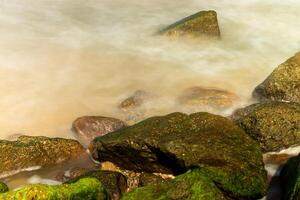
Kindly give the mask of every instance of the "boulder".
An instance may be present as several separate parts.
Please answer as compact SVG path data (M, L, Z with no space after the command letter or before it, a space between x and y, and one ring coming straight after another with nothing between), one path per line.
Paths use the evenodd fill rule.
M1 182L0 183L0 193L4 193L8 191L9 191L9 189L7 185L5 183Z
M122 200L141 200L139 199L147 200L162 199L183 200L181 199L190 200L228 200L232 198L223 193L221 189L219 189L217 184L212 181L209 176L202 172L198 168L187 172L175 178L174 180L154 185L150 185L145 187L138 188L131 192L125 194Z
M109 117L97 116L84 116L75 120L72 125L72 129L78 139L83 145L88 146L91 141L96 137L105 135L106 134L123 128L127 126L126 125L125 122L121 121L121 120Z
M212 10L208 10L210 11L201 11L197 13L185 18L170 25L160 31L159 34L164 35L171 37L177 37L186 36L196 38L220 38L221 36L216 12Z
M207 113L197 113L189 115L181 113L173 113L165 116L149 118L137 124L122 130L117 131L95 139L91 144L89 148L93 158L101 162L108 161L112 162L118 165L122 168L142 172L155 172L178 175L185 172L189 169L200 167L224 191L230 192L235 196L240 196L249 198L262 196L265 192L266 172L263 164L261 151L259 145L241 129L228 119L223 117Z
M300 103L300 52L294 56L290 58L285 62L278 66L269 76L269 77L256 87L253 93L253 96L261 101L266 101L270 100L274 101L290 101Z
M294 145L300 144L300 104L295 103L277 102L265 102L251 105L245 108L240 109L235 112L232 116L233 120L248 134L254 139L259 142L263 152L278 151L285 149Z
M52 138L37 136L21 136L15 141L0 140L0 152L2 152L0 155L0 170L1 172L0 176L1 178L18 173L18 172L36 169L43 167L49 167L77 158L85 153L85 149L77 141L69 139L56 138Z
M191 106L204 107L208 107L218 109L226 109L234 105L239 99L234 93L225 90L214 88L207 88L196 86L194 87L186 88L178 98L178 102L183 105Z
M42 184L38 184L30 185L20 189L0 194L0 199L6 200L7 199L33 199L45 200L52 199L58 199L81 200L109 200L107 193L101 182L94 178L83 178L74 183L58 185L51 186Z
M75 182L79 179L86 178L90 178L92 177L97 179L100 181L107 191L109 197L113 200L117 200L121 198L122 194L126 191L127 187L126 177L120 173L116 172L109 171L93 170L95 171L90 171L78 177L67 182L65 183L71 183Z
M281 199L284 200L299 200L300 198L300 184L299 186L300 178L300 155L297 156L289 159L287 163L283 168L280 175L281 181L282 192L282 196Z

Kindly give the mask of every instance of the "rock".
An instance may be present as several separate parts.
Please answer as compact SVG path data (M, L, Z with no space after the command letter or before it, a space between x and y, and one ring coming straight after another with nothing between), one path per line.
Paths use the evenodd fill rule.
M299 186L300 178L300 155L297 156L290 159L289 159L287 163L282 170L280 175L281 180L282 194L282 200L299 200L300 198L300 184Z
M143 103L152 96L151 94L146 91L142 90L136 90L132 95L124 100L120 103L119 108L123 110L124 111L126 111L138 108L138 107L142 106Z
M54 199L87 200L109 200L106 191L101 182L94 178L83 178L74 183L66 184L51 186L42 184L38 184L30 185L20 189L0 194L0 199L6 200L7 199L36 199L43 200Z
M278 101L290 101L300 103L300 52L294 56L290 58L285 62L277 67L269 76L269 77L256 87L253 93L253 96L261 101L273 100Z
M138 186L141 187L151 185L157 185L162 183L166 181L165 179L164 179L160 176L150 173L141 173L139 177L139 182Z
M0 176L1 178L18 173L22 171L37 169L44 167L49 167L77 158L85 153L85 149L75 140L58 138L52 138L37 136L38 137L30 136L21 136L15 141L0 140L0 152L2 152L0 155Z
M248 133L251 137L259 142L263 152L278 151L292 146L300 143L300 104L295 103L277 102L268 102L262 103L254 104L242 109L237 110L232 117L238 125Z
M181 95L178 98L178 102L183 105L193 106L208 107L214 108L217 109L225 109L230 107L234 105L238 100L239 99L235 94L228 91L214 88L206 88L197 86L195 87L191 87L183 91Z
M268 164L273 165L277 165L279 166L285 164L290 157L292 157L292 155L283 153L275 154L271 153L273 154L265 154L264 157L264 162L266 166Z
M122 121L118 119L108 117L96 116L84 116L75 120L72 125L72 129L78 139L83 145L88 146L88 145L95 137L102 136L106 134L126 127L127 125Z
M171 25L163 29L159 32L162 35L164 35L172 37L176 37L187 36L197 38L220 38L221 36L219 27L218 23L217 14L215 11L209 10L211 11L201 11L195 14L178 21Z
M249 198L261 196L265 193L266 172L263 164L261 151L259 145L241 129L226 118L208 113L197 113L189 115L181 113L173 113L165 116L149 118L135 125L95 139L91 144L89 148L93 158L101 162L108 161L112 162L125 169L134 170L138 172L157 172L177 175L183 173L192 168L199 167L208 174L215 183L223 190L231 193L236 196L241 196Z
M222 190L218 188L217 184L212 181L207 174L203 173L198 169L189 171L184 174L177 177L174 180L155 185L151 185L144 187L138 188L132 192L125 194L122 200L141 200L139 199L147 200L162 199L183 200L181 199L188 200L227 200L232 199L223 194Z
M90 177L97 178L103 185L106 189L110 198L113 200L118 200L126 190L127 188L127 186L126 177L121 174L122 173L107 171L95 170L86 173L74 179L67 182L65 183L71 183L75 182L79 179Z
M0 183L0 193L4 193L8 191L9 191L9 189L7 185L5 183L1 182Z
M79 167L72 167L72 168L66 171L62 171L57 174L55 178L56 178L57 181L64 182L68 181L72 179L74 179L80 176L81 176L89 171L93 170L91 169L90 169Z

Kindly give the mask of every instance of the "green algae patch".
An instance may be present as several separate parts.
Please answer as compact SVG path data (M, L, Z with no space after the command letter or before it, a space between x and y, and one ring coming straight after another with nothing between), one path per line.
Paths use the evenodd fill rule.
M0 193L3 193L9 191L9 189L7 185L5 183L1 182L0 183Z
M15 191L5 192L7 193L0 194L0 199L3 200L63 200L107 200L109 199L105 190L100 181L95 178L83 178L74 183L52 186L41 184L36 184L25 187Z
M204 173L203 173L198 169L189 171L184 174L177 177L173 180L159 184L138 188L135 190L124 195L122 200L137 200L141 199L146 200L155 200L153 199L162 200L177 200L181 199L192 200L225 200L230 198L225 197L224 195L211 179Z

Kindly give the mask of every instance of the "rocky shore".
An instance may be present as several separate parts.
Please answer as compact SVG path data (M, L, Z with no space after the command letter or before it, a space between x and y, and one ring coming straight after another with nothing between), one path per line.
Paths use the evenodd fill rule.
M143 119L142 105L156 96L142 89L135 92L116 107L127 116L132 125L119 119L103 116L83 116L74 121L71 128L77 140L20 135L13 140L0 140L0 200L13 199L43 200L58 199L97 200L154 200L158 199L171 200L251 200L267 198L275 177L266 171L266 163L275 162L282 167L276 173L280 192L276 198L284 200L300 200L300 155L292 158L286 154L280 154L281 150L300 145L300 53L297 53L274 70L269 77L254 89L253 94L256 103L234 111L231 116L226 117L200 111L204 107L226 109L234 105L240 99L235 93L217 88L208 88L200 86L191 86L174 98L179 104L196 106L200 112L189 114L178 112ZM159 35L180 39L187 36L198 39L221 38L216 11L202 11L175 23L160 31ZM17 189L8 187L6 181L14 175L35 170L49 170L53 167L63 166L82 157L91 156L92 168L85 163L80 167L73 166L53 178L61 184L52 185L42 184L32 184Z

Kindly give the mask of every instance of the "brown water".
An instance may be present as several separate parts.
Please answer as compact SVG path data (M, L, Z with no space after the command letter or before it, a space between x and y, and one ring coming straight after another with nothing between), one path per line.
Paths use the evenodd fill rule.
M300 40L299 35L300 1L296 0L245 0L241 1L221 0L188 0L184 1L174 0L134 0L128 1L119 0L0 0L0 89L1 93L0 104L0 139L15 133L24 133L32 135L71 137L70 128L73 119L83 115L99 115L115 117L123 119L124 117L117 108L119 102L138 89L143 89L156 94L159 98L146 105L148 111L147 116L163 114L176 111L191 112L188 108L176 104L175 99L186 87L199 86L216 87L234 92L242 99L235 107L249 104L253 88L264 79L279 64L299 50ZM199 11L208 9L217 10L223 40L217 42L193 41L171 41L165 38L152 36L157 30L179 19ZM213 111L219 114L228 115L233 108L225 111ZM23 184L18 184L11 182L14 186Z

